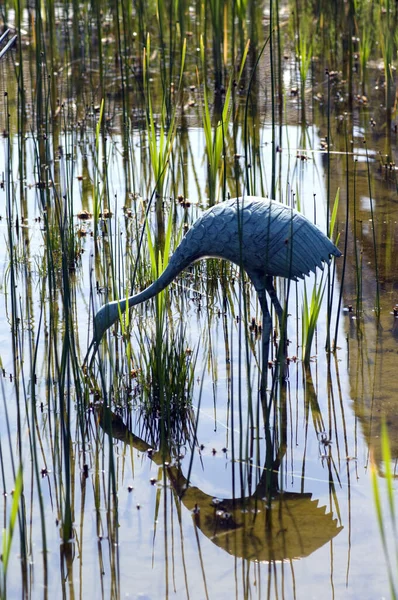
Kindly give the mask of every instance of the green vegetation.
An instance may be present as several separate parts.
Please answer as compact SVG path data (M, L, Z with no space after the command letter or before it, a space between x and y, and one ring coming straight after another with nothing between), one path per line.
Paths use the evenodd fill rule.
M398 549L396 541L397 527L397 522L394 493L394 483L395 475L392 468L392 461L390 441L387 428L384 421L381 428L381 436L382 458L385 471L384 473L386 492L382 492L378 477L378 467L373 459L371 462L371 474L375 506L377 517L387 569L391 598L397 598L398 594L398 584L395 565L398 563ZM386 529L388 527L392 527L395 544L391 549L389 546ZM383 499L387 499L387 511L383 507Z
M268 508L281 491L309 494L308 480L326 481L329 510L343 523L341 504L351 507L349 462L357 450L360 429L370 447L379 428L373 425L384 345L390 358L396 355L396 194L398 3L389 0L3 2L0 8L2 29L9 27L18 37L17 45L0 60L0 480L4 489L0 596L120 597L135 589L134 577L157 563L161 537L164 586L157 594L189 596L192 570L203 585L203 597L213 597L217 576L205 574L206 551L214 565L226 555L216 534L241 531L226 509L205 541L198 504L208 502L209 492L193 502L185 495L199 558L194 567L186 539L184 492L199 487L224 456L226 468L211 479L223 491L230 485L232 500L243 498L241 514L256 515L266 498ZM82 370L94 314L105 303L145 289L167 266L171 253L205 207L243 193L271 197L295 207L326 231L343 252L343 257L307 281L275 282L284 309L282 332L274 313L269 364L261 364L262 317L258 300L246 275L236 266L213 259L189 267L167 290L125 315L109 330L91 368ZM299 561L290 560L292 591L286 592L284 559L269 562L235 550L235 597L296 595L295 570ZM386 469L388 516L384 512L375 461L372 463L372 485L392 597L397 596L387 517L396 539L391 456L383 428L383 462ZM350 392L361 422L349 430ZM126 575L127 557L140 561L131 580ZM139 472L147 457L156 473ZM389 410L388 402L377 405L377 416ZM151 479L153 498L143 484ZM147 517L152 500L153 522Z

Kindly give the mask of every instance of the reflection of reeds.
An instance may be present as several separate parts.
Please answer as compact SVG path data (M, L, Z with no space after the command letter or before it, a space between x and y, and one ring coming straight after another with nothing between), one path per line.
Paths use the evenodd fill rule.
M376 227L374 210L373 206L374 202L372 190L372 181L370 167L370 160L366 140L364 140L366 152L367 166L367 178L369 195L370 211L371 217L372 237L374 257L375 278L376 286L375 311L377 316L380 317L380 285L379 278L378 255L376 235Z

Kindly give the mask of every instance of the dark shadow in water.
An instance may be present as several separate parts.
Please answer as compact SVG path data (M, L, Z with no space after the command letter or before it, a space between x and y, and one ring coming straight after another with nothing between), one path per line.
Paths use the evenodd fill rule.
M272 461L272 468L264 467L262 473L253 493L249 497L233 498L215 498L195 486L190 485L180 466L171 462L164 452L156 452L143 440L131 432L120 417L102 406L98 408L100 416L99 422L108 435L130 445L141 452L146 452L150 459L165 470L169 483L184 506L192 512L194 524L208 539L231 555L249 560L270 562L294 559L307 556L334 538L343 528L324 507L318 507L318 500L312 500L312 493L289 493L279 490L278 479L281 456Z

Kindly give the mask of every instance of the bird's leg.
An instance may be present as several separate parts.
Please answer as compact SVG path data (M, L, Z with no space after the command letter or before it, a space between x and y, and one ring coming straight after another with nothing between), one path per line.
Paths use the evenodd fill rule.
M268 365L269 347L269 342L272 324L272 321L266 298L265 288L256 289L263 315L262 347L262 363L261 386L261 398L265 400L267 380Z
M276 293L271 276L265 276L265 287L270 297L272 303L277 314L280 328L280 346L282 349L282 356L283 364L285 364L285 358L287 354L287 346L286 319L283 318L284 314L283 310ZM286 374L285 371L285 367L283 367L283 378Z
M282 324L283 310L276 293L273 283L272 277L267 275L265 278L265 289L267 290L276 312L279 320L280 326L282 329Z

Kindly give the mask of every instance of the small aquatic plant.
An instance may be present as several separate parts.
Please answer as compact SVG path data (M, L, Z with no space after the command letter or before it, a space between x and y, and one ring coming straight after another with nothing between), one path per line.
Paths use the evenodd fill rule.
M308 300L307 283L304 281L304 290L302 314L302 334L303 356L303 360L306 365L309 364L311 356L311 348L322 303L326 286L326 283L323 272L320 281L315 280L310 301Z
M332 311L333 296L334 288L334 276L330 278L330 264L327 267L327 276L325 277L325 271L323 271L319 282L315 278L310 301L308 300L307 286L307 282L304 280L304 290L302 314L302 332L303 360L305 365L308 365L311 357L311 348L324 295L326 289L328 290L327 305L328 323L330 323ZM328 237L333 240L338 211L339 199L339 190L337 190L329 225ZM336 329L336 337L338 329L338 320L337 318ZM338 235L335 243L338 244Z

